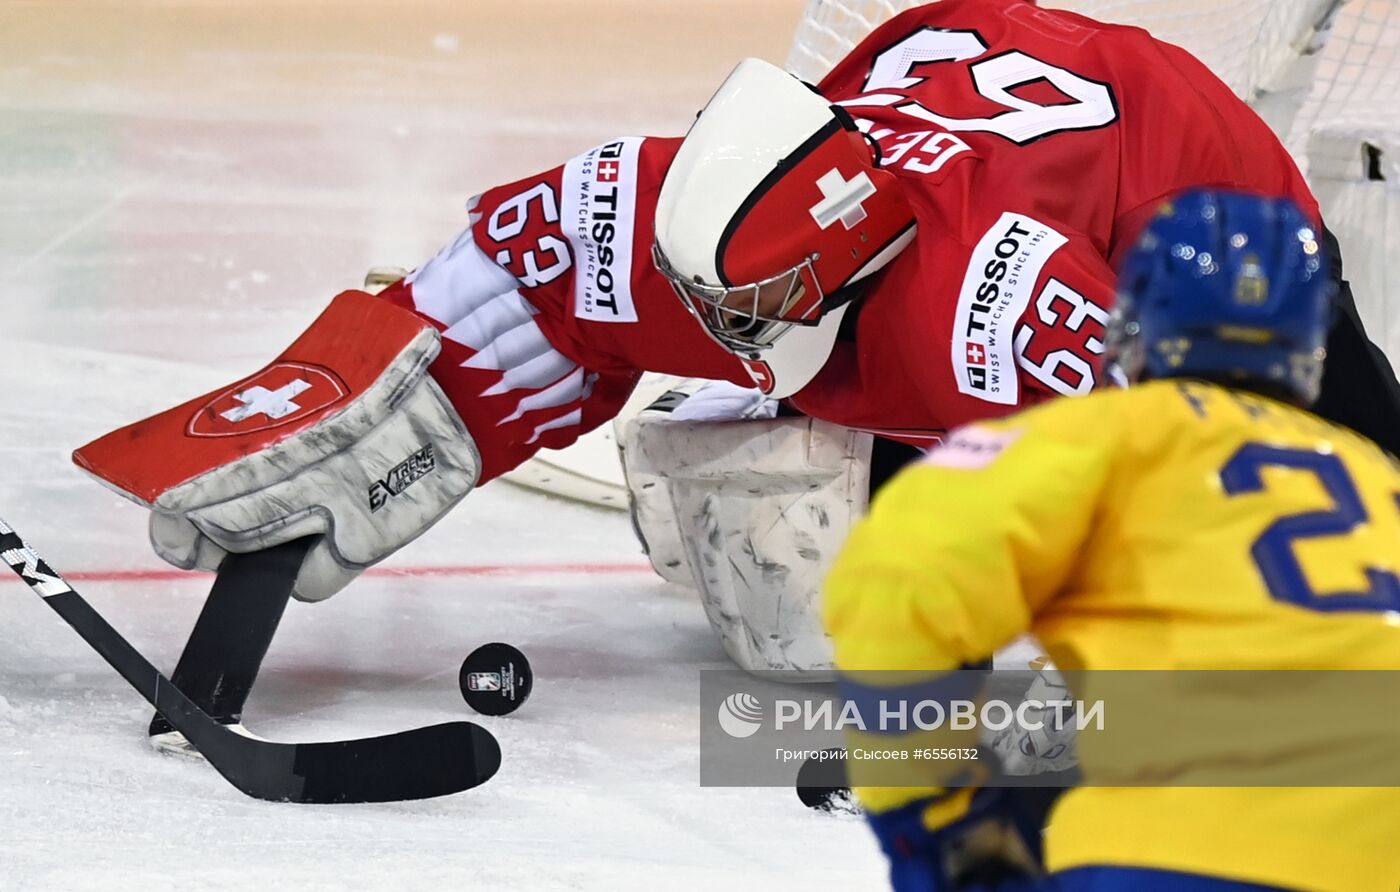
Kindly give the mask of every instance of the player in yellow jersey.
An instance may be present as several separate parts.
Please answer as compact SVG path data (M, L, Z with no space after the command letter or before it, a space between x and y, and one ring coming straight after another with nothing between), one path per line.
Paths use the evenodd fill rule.
M848 542L827 583L825 614L848 699L890 692L873 670L901 670L900 682L937 690L941 673L979 663L1020 633L1033 632L1063 670L1400 670L1400 472L1394 459L1369 441L1304 411L1318 393L1332 296L1328 260L1302 214L1287 200L1197 190L1163 207L1125 262L1107 348L1134 386L1056 402L1004 419L965 427L887 486ZM1056 802L1043 836L1015 820L1015 790L955 786L948 763L921 763L920 787L860 786L873 769L852 758L851 775L901 890L1212 892L1279 889L1394 892L1400 888L1400 788L1375 786L1076 787ZM1340 764L1375 757L1357 740L1328 741ZM1161 731L1194 736L1198 752L1213 755L1210 727ZM1257 755L1275 769L1297 753L1281 747ZM1095 757L1080 753L1087 773Z

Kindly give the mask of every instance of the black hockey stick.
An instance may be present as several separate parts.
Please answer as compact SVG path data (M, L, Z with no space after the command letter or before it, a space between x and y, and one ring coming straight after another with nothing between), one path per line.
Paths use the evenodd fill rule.
M238 724L247 699L287 605L298 571L315 537L306 537L252 553L230 553L223 559L204 606L170 678L174 685L210 716L222 724ZM174 729L164 715L155 714L147 734L155 738Z
M51 569L4 521L0 519L0 558L181 733L223 777L245 794L262 800L307 803L387 802L431 798L470 789L490 779L500 766L499 744L487 730L468 721L439 724L380 737L304 744L272 742L248 737L217 722L197 707L97 613L62 577Z

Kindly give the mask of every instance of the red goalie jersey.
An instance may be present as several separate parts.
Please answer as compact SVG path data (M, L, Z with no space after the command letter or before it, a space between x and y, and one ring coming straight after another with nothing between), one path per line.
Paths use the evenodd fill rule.
M1081 395L1099 384L1105 322L1113 299L1114 263L1164 197L1194 184L1291 196L1316 219L1317 206L1288 155L1262 121L1196 59L1138 29L1104 24L1017 0L947 0L908 11L871 33L820 85L821 94L845 108L880 149L880 164L902 181L919 223L915 242L867 283L827 364L789 403L808 415L923 444L949 427L1058 395ZM481 447L484 480L516 466L541 446L560 447L618 412L642 370L752 383L745 364L709 338L652 265L650 250L658 191L680 139L626 138L593 149L553 170L489 190L473 202L470 228L451 246L383 296L432 320L443 331L444 348L432 371Z

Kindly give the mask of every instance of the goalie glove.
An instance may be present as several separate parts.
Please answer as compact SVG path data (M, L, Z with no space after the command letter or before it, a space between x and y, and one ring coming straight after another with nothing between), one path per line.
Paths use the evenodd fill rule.
M462 421L427 371L440 346L437 330L413 313L357 291L342 293L281 356L253 376L106 435L74 452L75 462L121 494L151 509L151 544L162 558L180 568L215 570L227 552L253 552L305 536L317 536L299 572L292 594L303 600L322 600L431 526L477 483L480 464L478 452Z

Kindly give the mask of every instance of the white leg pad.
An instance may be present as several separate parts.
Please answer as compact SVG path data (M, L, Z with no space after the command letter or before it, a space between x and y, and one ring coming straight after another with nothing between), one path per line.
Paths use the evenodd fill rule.
M707 617L730 655L742 669L830 670L832 649L821 624L821 582L855 520L867 509L871 435L808 418L725 421L676 421L658 413L643 413L628 426L624 447L629 486L638 497L637 522L657 568L667 579L678 577L698 588Z

